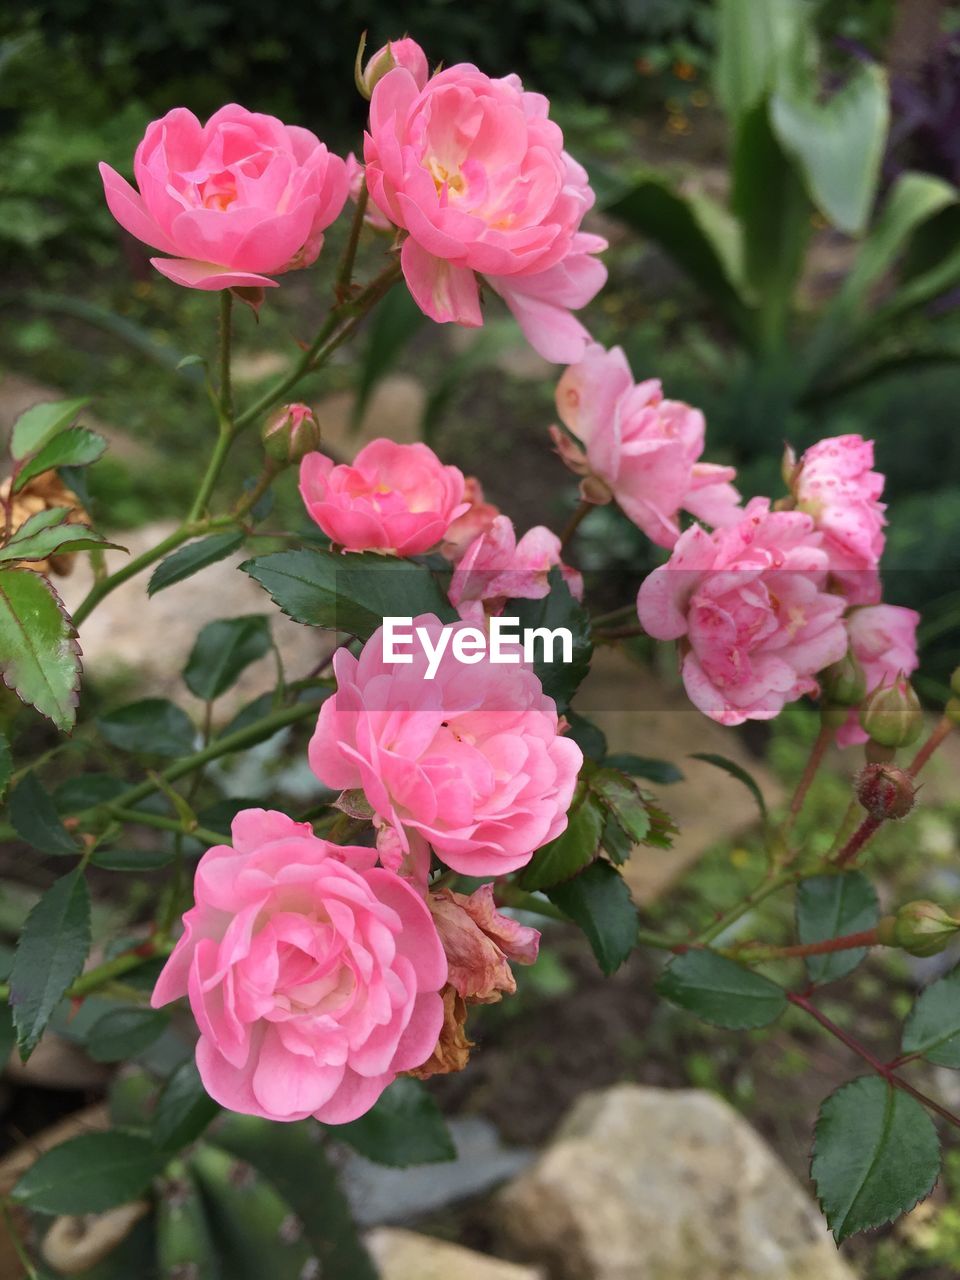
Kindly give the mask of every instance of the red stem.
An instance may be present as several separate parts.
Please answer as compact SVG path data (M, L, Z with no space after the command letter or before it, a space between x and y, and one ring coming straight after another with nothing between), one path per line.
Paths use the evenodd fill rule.
M790 816L791 822L799 814L808 791L822 762L826 751L832 742L835 734L835 728L825 723L821 727L812 748L803 774L794 793L790 807Z
M948 735L953 727L953 721L944 715L932 732L930 736L918 751L907 772L914 778L927 762L933 753Z
M854 933L820 941L775 947L752 942L747 942L730 948L727 954L737 952L737 958L756 959L751 953L754 949L763 953L762 959L796 958L826 954L863 947L882 945L875 927Z
M844 866L856 857L866 844L883 824L883 819L868 815L833 859L833 863L838 866Z
M822 1028L837 1039L864 1061L890 1085L908 1094L956 1128L960 1130L960 1117L918 1090L894 1073L892 1065L883 1063L861 1043L817 1009L806 995L795 992L787 992L787 999L797 1007L801 1008L818 1022Z

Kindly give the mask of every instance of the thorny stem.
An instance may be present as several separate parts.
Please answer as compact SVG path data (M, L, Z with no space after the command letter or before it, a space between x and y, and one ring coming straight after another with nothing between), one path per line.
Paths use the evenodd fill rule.
M867 815L855 830L832 860L834 865L842 867L848 865L863 849L872 837L883 825L884 819Z
M739 943L725 949L722 953L732 958L756 963L776 959L799 958L832 953L864 947L881 945L876 927L865 930L821 941L780 946L767 946L751 941Z
M335 296L338 303L342 302L349 296L355 260L360 237L362 231L369 195L365 179L363 179L357 198L349 234L338 268L335 283Z
M936 749L942 744L954 726L952 721L948 716L944 715L919 750L907 770L912 777L916 776L925 765Z
M111 804L106 808L110 815L122 823L146 826L180 835L186 835L209 845L231 844L229 837L199 825L193 825L187 821L168 818L141 810L130 810L118 805Z
M590 502L586 500L581 500L576 509L570 518L561 535L561 552L566 549L581 523L596 504Z
M799 815L807 794L822 763L825 754L832 742L835 734L835 729L823 722L811 749L805 768L792 798L787 819L784 825L784 830L789 831Z
M400 263L393 262L353 300L348 300L332 309L314 341L292 370L248 408L231 420L223 411L220 400L220 429L215 447L189 514L181 526L155 546L95 584L73 614L74 625L79 626L99 603L118 587L194 537L234 525L238 516L248 510L260 493L251 502L248 494L232 515L202 518L230 447L236 436L276 403L306 373L320 366L330 354L351 336L367 313L400 277Z
M221 420L232 421L231 351L232 335L232 293L230 289L223 289L220 298L220 359L219 402Z
M802 1009L818 1022L820 1026L864 1061L891 1086L908 1094L956 1128L960 1130L960 1117L938 1103L897 1075L894 1070L894 1064L883 1063L854 1037L845 1031L819 1010L805 994L787 991L787 999L797 1007Z

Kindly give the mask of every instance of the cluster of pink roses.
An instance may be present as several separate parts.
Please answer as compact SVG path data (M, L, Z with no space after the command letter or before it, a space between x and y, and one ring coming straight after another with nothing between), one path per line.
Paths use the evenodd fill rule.
M180 285L207 290L275 287L277 275L313 263L322 248L324 231L340 214L351 190L358 197L364 175L372 207L369 221L402 237L400 260L406 284L422 311L436 321L482 326L481 286L484 282L505 301L533 346L550 361L577 360L589 338L571 312L586 305L604 285L607 271L596 255L606 247L605 240L580 228L595 199L584 170L564 151L562 131L549 118L549 101L524 89L516 75L494 80L470 64L458 64L431 75L425 54L413 40L404 38L380 49L366 65L363 84L371 99L363 172L355 158L336 157L309 131L230 103L202 125L190 111L178 107L149 126L133 160L137 191L107 164L100 165L108 206L125 230L166 256L150 259L157 269Z
M580 480L585 503L614 502L669 558L641 584L636 606L642 628L656 639L678 641L683 682L694 705L722 724L772 718L789 702L818 690L818 674L852 650L873 687L916 669L916 613L881 603L879 564L884 545L883 477L873 469L873 445L854 434L823 441L786 463L789 497L741 502L733 468L704 462L705 422L698 409L665 398L658 380L635 383L623 351L596 346L574 315L603 285L602 240L579 229L594 198L583 170L567 155L544 98L464 64L431 75L424 52L409 38L384 47L368 62L360 85L371 99L363 166L331 155L310 132L228 105L203 125L181 108L151 125L134 158L138 192L102 165L108 204L122 226L167 256L151 260L169 278L196 289L261 288L318 257L326 229L366 182L372 225L397 232L404 280L422 310L435 320L480 325L482 282L503 297L537 351L568 366L557 387L556 451ZM492 879L515 872L565 829L583 757L536 674L525 665L498 666L484 655L465 676L451 646L438 650L439 635L483 628L511 600L544 598L556 569L575 598L583 598L582 577L561 560L562 540L541 525L518 534L474 479L443 463L428 446L376 439L345 466L318 452L301 453L300 492L310 516L343 555L367 551L407 558L437 551L450 565L448 596L461 621L415 618L442 656L430 680L425 649L403 666L386 662L379 631L355 654L341 648L334 660L337 691L323 704L309 750L310 767L325 786L361 794L376 833L376 847L336 846L283 814L257 809L237 815L232 845L211 848L200 861L183 935L156 985L155 1005L187 995L201 1032L196 1059L208 1092L228 1108L281 1120L349 1121L367 1110L399 1072L426 1075L463 1067L470 1048L463 1025L468 1004L494 1001L515 988L508 961L533 962L540 935L496 910ZM491 879L469 896L430 882L433 858L455 873ZM306 406L288 406L276 432L308 422ZM842 743L864 740L854 713L838 735Z

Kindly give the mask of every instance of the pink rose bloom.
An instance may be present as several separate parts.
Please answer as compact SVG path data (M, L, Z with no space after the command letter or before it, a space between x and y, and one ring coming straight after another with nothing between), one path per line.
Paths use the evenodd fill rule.
M625 514L659 545L672 548L680 533L678 517L682 508L709 525L724 526L741 518L740 495L732 485L735 469L699 462L705 443L704 414L686 404L664 399L660 381L653 379L635 384L625 355L620 347L607 351L593 343L579 363L566 370L556 389L558 415L576 440L554 427L551 432L557 451L571 470L584 477L580 490L585 500L600 504L615 499Z
M500 514L493 521L489 529L472 543L453 572L448 593L451 602L463 618L476 623L482 622L484 614L501 614L507 599L541 599L549 594L549 572L552 567L559 566L572 595L580 601L583 595L583 580L579 572L562 564L560 538L543 526L532 527L518 542L512 522Z
M901 674L909 677L919 667L916 633L921 615L912 609L899 606L880 604L849 610L845 620L851 650L864 670L868 695L882 685L891 684ZM836 742L842 747L867 742L868 736L860 726L858 708L852 708L847 721L837 732Z
M561 736L555 702L544 694L538 677L525 666L492 663L486 653L475 654L480 660L467 666L456 657L452 646L458 632L475 630L462 623L444 625L432 614L413 619L414 627L425 627L433 647L447 641L433 680L425 678L429 663L422 646L414 641L409 665L385 662L382 629L372 635L357 658L342 648L333 660L338 691L323 704L309 750L310 765L323 784L336 789L362 789L381 831L380 857L390 860L405 854L409 871L420 884L425 881L429 845L450 868L467 875L500 876L526 865L534 851L563 831L583 755L575 742Z
M418 89L423 89L429 77L429 67L425 53L415 40L409 37L404 37L398 40L389 41L368 58L362 74L362 83L368 99L379 80L388 72L396 67L402 67L412 75Z
M433 451L423 443L401 444L379 437L360 450L352 465L335 465L332 459L317 451L304 457L300 471L300 492L309 514L334 543L348 551L381 550L409 556L429 550L443 539L452 522L468 509L463 500L465 479L457 467L443 465Z
M100 165L107 203L115 219L136 238L170 256L150 260L160 272L180 285L204 290L277 286L272 276L313 263L321 250L324 230L339 216L348 194L345 162L332 153L309 131L231 103L218 111L203 126L189 110L177 107L149 125L133 159L139 193L107 164Z
M454 564L458 563L475 539L487 532L501 511L497 506L485 501L482 485L476 477L466 476L465 481L464 499L469 505L468 510L451 524L439 549L442 555Z
M444 1015L440 991L447 978L447 964L432 917L418 893L393 872L375 866L375 850L333 844L316 837L308 823L296 823L280 812L252 809L238 813L232 825L233 845L212 847L200 860L195 875L195 906L184 915L185 930L159 977L151 1000L154 1008L186 995L200 1030L195 1058L206 1090L227 1109L275 1120L294 1121L313 1115L324 1123L345 1123L366 1112L399 1073L423 1064L436 1047Z
M481 326L479 277L504 299L533 347L548 360L567 363L581 357L589 337L571 312L586 305L605 283L606 269L594 256L607 246L603 238L580 231L581 221L595 199L584 170L564 150L561 129L548 118L549 103L543 96L525 91L516 75L494 80L467 63L442 70L422 85L408 69L399 66L385 74L373 90L365 152L367 184L373 202L391 222L409 233L402 246L401 263L409 290L424 313L436 321Z
M485 1004L499 1002L503 994L513 995L516 990L516 982L508 961L530 965L537 960L541 933L497 911L494 901L494 886L487 882L469 896L444 888L430 892L427 899L448 963L448 981L466 1002Z
M722 724L735 725L749 719L768 719L777 715L785 704L817 690L816 673L844 656L848 644L842 617L847 602L827 590L828 558L810 517L798 512L771 512L768 498L755 498L748 504L738 525L708 533L697 524L680 535L669 561L652 572L641 585L637 601L639 621L650 636L662 640L680 639L681 673L688 696L701 711Z
M877 570L884 546L885 505L879 501L885 482L884 475L873 470L874 444L856 434L827 438L804 452L794 472L791 485L798 509L810 514L823 535L831 570L851 604L879 603L881 588Z

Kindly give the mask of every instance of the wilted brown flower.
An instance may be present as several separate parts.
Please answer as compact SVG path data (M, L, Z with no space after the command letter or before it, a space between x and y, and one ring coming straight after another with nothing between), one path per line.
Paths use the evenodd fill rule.
M30 518L42 511L57 508L66 508L69 512L65 522L72 524L85 524L89 522L89 518L77 495L66 486L56 471L52 470L33 477L12 499L10 529L13 533ZM24 562L22 566L46 575L51 573L65 577L72 571L76 558L76 552L61 552L41 561ZM0 486L0 502L5 504L10 490L11 481L8 477Z

